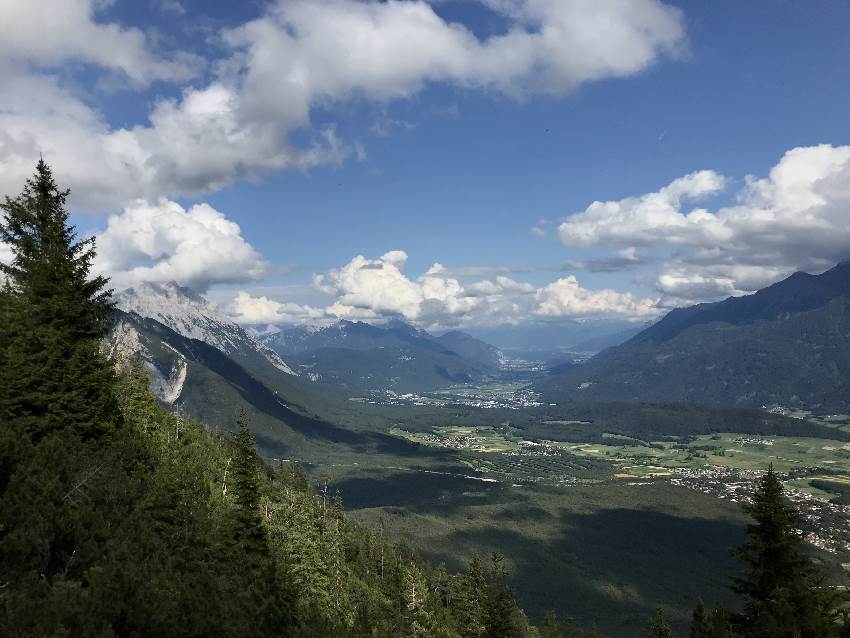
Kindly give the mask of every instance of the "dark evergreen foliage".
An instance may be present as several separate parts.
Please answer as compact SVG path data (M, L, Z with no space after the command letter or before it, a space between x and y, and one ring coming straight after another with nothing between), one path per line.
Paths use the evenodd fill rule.
M67 191L59 191L46 164L40 160L33 178L27 181L22 194L1 204L0 238L13 250L12 264L0 266L3 277L0 370L0 414L3 420L0 444L0 558L5 600L36 609L55 602L36 618L46 633L67 614L75 616L67 622L86 624L93 621L74 607L90 603L88 591L76 580L83 575L85 563L99 555L136 493L124 470L132 460L125 453L128 433L121 430L122 419L115 397L113 372L98 348L111 311L105 278L88 278L94 253L92 240L76 241L65 207Z
M64 205L69 191L59 191L49 168L42 159L18 198L7 198L0 206L4 214L0 230L0 237L12 250L14 257L10 265L0 265L0 271L7 278L4 293L4 390L2 412L35 444L51 432L72 428L82 439L97 438L113 431L119 419L112 388L112 372L98 348L111 314L110 293L103 277L88 278L94 254L93 238L77 241L74 228L68 225L68 213Z
M671 626L667 620L666 615L663 609L659 608L651 622L647 631L647 638L673 638L673 632Z
M784 498L782 484L771 465L761 480L752 504L745 507L754 520L748 528L746 544L732 552L743 564L744 572L734 580L733 589L741 598L741 612L735 613L718 607L708 612L700 600L692 615L691 638L827 638L840 635L839 613L844 601L833 589L825 585L817 565L803 550L801 538L795 530L799 528L796 511Z
M235 507L234 526L234 538L246 554L253 556L257 560L268 553L267 539L260 515L260 470L253 437L248 426L247 418L244 411L239 414L237 433L234 438L235 449L232 459L232 484Z
M734 553L744 566L745 572L735 582L734 589L743 599L743 612L737 622L744 636L758 636L814 638L827 636L834 632L837 620L831 610L833 601L828 589L822 588L818 570L810 558L803 553L801 540L796 531L797 513L782 496L783 488L771 465L762 480L753 503L747 510L755 521L747 529L747 542Z
M703 602L700 598L692 613L690 630L689 634L690 638L710 638L711 634L711 628L710 628L708 615Z

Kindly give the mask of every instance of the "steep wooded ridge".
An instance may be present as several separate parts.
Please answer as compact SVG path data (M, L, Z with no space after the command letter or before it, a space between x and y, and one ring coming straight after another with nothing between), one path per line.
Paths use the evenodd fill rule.
M799 273L751 295L675 310L625 343L599 353L588 362L540 381L537 387L549 401L577 400L632 400L689 402L720 406L759 406L774 404L806 408L821 412L846 412L850 404L850 262L844 262L819 275Z
M251 417L254 429L266 442L278 444L277 450L281 452L280 441L287 440L289 450L297 449L308 438L337 443L352 438L351 434L311 414L309 406L318 405L319 397L313 394L312 382L280 371L261 357L241 358L243 365L235 358L204 341L186 337L153 319L116 311L113 325L102 347L111 360L130 360L140 364L148 375L150 389L163 404L201 421L209 426L227 431L233 429L237 405Z

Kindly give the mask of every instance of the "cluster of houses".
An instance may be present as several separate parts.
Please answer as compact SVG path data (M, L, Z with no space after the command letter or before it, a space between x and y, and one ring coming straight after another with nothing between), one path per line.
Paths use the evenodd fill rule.
M786 486L786 495L800 513L800 535L808 542L826 551L833 553L850 551L850 506L839 505L823 498ZM680 468L672 469L674 476L669 479L671 483L742 504L752 503L755 490L759 479L763 472L755 470L736 470L720 466L709 466L702 468Z

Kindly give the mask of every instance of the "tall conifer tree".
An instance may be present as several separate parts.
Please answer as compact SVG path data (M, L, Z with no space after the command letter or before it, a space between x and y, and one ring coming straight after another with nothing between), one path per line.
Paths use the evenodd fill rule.
M820 584L818 571L810 558L803 553L801 539L796 532L798 514L784 499L782 485L771 464L755 495L753 504L747 508L754 521L747 529L747 542L734 553L745 566L745 573L735 580L734 590L743 597L744 611L739 620L741 632L747 637L796 638L822 638L833 634L836 627L831 601Z
M662 608L658 608L655 615L651 621L646 634L647 638L673 638L673 632L671 627Z
M689 634L690 638L711 638L711 628L709 622L708 614L705 608L703 601L700 599L692 612L690 630Z
M267 541L260 514L260 486L259 465L252 435L249 428L246 414L243 410L239 416L237 432L234 437L235 449L233 464L233 492L236 505L234 534L236 539L248 554L258 558L268 553Z
M105 334L112 311L106 278L89 276L95 254L93 238L78 241L65 206L69 191L59 190L46 163L40 159L33 177L27 181L21 194L0 204L3 214L0 237L13 251L12 263L0 266L7 283L3 293L4 351L3 393L0 413L35 443L52 431L70 428L82 439L97 438L112 431L116 426L119 413L113 391L113 373L99 349L99 341Z
M0 451L0 563L8 590L7 608L17 624L37 623L28 630L37 635L56 634L59 625L80 636L92 630L79 610L91 604L92 589L82 585L84 571L102 556L104 548L132 497L126 490L119 446L113 445L122 422L115 395L113 370L99 349L112 312L106 278L89 276L94 254L94 239L77 240L66 209L67 191L59 190L46 163L42 159L20 195L1 203L0 239L12 249L12 263L0 265L3 280L0 343L0 414L2 421Z

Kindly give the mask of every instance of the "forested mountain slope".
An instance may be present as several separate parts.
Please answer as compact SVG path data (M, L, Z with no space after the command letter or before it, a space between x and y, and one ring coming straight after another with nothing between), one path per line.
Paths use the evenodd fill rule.
M510 591L498 556L487 567L473 559L467 575L452 575L418 561L407 548L395 548L384 535L353 526L344 518L340 498L313 491L297 465L285 463L270 467L258 459L248 418L241 413L235 437L224 436L178 414L169 414L147 390L149 380L132 361L119 361L119 372L100 350L114 317L106 278L89 278L93 240L76 241L64 206L68 192L58 190L43 160L21 195L4 203L0 237L13 247L12 265L0 264L5 280L0 293L0 635L26 637L59 636L338 636L342 637L485 636L526 637L534 634ZM162 344L183 356L187 366L198 360L214 371L217 359L236 366L223 352L202 341L185 337L154 321L149 329L162 331ZM252 377L241 372L245 388Z
M116 311L114 322L104 343L105 352L113 360L132 361L142 365L150 380L150 388L163 403L212 427L227 431L233 429L237 410L244 409L250 417L265 453L275 456L313 457L322 454L322 447L329 444L361 442L358 435L333 425L315 414L311 409L327 400L314 393L314 384L303 378L283 373L270 366L258 365L265 375L246 368L217 348L204 341L184 337L156 320Z
M798 273L753 295L675 310L624 344L603 351L585 364L539 381L538 388L549 401L577 400L632 400L694 402L712 405L757 407L770 404L808 408L816 411L845 413L850 409L850 262L845 262L819 276Z

